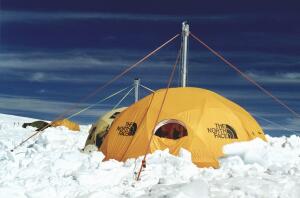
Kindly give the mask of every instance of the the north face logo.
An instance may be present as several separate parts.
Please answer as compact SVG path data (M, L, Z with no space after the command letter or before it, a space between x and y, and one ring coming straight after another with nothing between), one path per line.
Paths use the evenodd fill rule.
M208 128L208 132L213 134L215 138L234 139L238 139L238 137L234 129L234 128L227 124L222 124L216 123L214 128Z
M135 133L137 129L137 124L134 122L126 122L125 126L118 126L117 128L117 132L118 130L119 135L126 136L133 136Z

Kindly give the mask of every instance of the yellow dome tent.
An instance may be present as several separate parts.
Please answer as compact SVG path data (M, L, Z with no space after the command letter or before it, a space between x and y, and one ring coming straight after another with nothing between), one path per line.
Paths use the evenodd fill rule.
M85 147L89 145L95 145L99 147L101 145L103 137L107 134L106 133L114 120L121 112L127 108L128 107L121 107L108 112L99 118L97 122L93 124L89 131L89 135L86 141L85 146Z
M67 119L63 119L61 120L57 120L51 123L51 126L55 127L60 126L64 126L68 128L69 130L76 131L80 131L80 128L78 124Z
M226 144L238 141L245 141L253 139L257 137L266 140L262 129L256 121L248 112L238 105L231 101L211 91L203 89L191 88L171 88L169 89L157 123L155 123L165 94L166 89L159 90L135 103L122 112L112 125L109 130L108 134L100 148L105 155L107 159L114 159L123 161L129 158L134 158L156 150L163 150L168 148L170 152L176 156L179 152L181 147L191 152L193 162L200 167L206 167L210 166L215 167L219 167L218 158L223 156L222 147ZM152 130L154 134L151 141Z

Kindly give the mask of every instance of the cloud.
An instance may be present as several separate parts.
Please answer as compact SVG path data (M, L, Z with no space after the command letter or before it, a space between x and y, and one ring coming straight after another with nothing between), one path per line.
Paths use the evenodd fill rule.
M45 74L41 72L37 72L37 73L32 74L31 79L33 81L41 82L45 80L46 75Z
M262 13L248 14L250 13L228 14L203 14L199 13L199 15L178 15L156 14L142 14L120 13L98 12L72 12L68 11L54 12L42 12L28 11L2 10L0 14L0 22L24 22L28 23L40 21L47 21L70 20L118 20L135 21L170 22L181 22L187 19L190 21L197 22L209 23L216 22L235 22L243 20L244 23L254 23L258 20L277 20L290 21L292 16L288 15L281 15L269 13L268 14ZM297 18L293 17L293 20L297 21Z
M286 118L289 116L284 116L283 114L273 113L252 113L252 114L258 121L265 132L266 133L268 133L272 135L283 135L281 134L294 135L292 134L300 135L300 122L299 118Z
M42 21L65 20L90 20L94 19L101 20L116 20L139 21L150 21L161 22L165 21L172 22L178 22L188 18L190 20L203 21L207 22L208 21L222 21L230 19L238 19L238 17L233 15L216 15L210 16L212 15L202 16L192 16L188 15L184 16L169 15L149 14L138 14L118 13L88 12L37 12L15 11L6 11L2 10L0 14L0 22L20 22L20 21L29 23L35 21Z
M119 68L132 65L145 56L153 49L145 50L139 50L117 49L102 49L96 50L84 49L79 50L68 50L59 52L59 53L51 51L47 52L24 52L16 53L0 52L0 69L13 69L42 70L55 71L69 69L99 69L108 68L112 69ZM147 64L151 61L151 68L158 67L162 67L166 64L174 64L176 57L176 52L170 52L160 52L160 56L154 56L150 57L147 61L144 61L142 65Z
M88 76L80 74L81 73L75 74L70 74L62 72L50 72L46 73L40 72L32 73L32 74L25 72L14 72L13 75L18 76L18 79L22 78L22 79L33 82L44 82L51 83L55 82L60 83L95 83L102 84L109 81L111 79L111 75L104 74L100 74L96 75L90 74ZM123 84L124 80L123 81L121 80Z
M263 83L274 84L300 84L300 73L298 72L291 72L277 73L269 74L271 73L261 72L247 72L247 75L259 82Z
M295 131L300 132L300 118L290 118L289 120L288 118L288 123L286 127L290 129L291 130Z
M67 82L80 83L84 82L91 83L101 83L106 82L129 66L130 66L146 55L149 52L132 50L110 49L104 50L86 50L78 51L74 50L68 51L64 51L59 53L55 52L35 52L13 53L0 52L0 73L2 77L0 81L15 80L13 81L22 80L37 82ZM164 83L170 72L176 58L176 52L167 52L162 52L157 56L150 57L150 59L140 64L137 68L132 70L132 76L134 72L137 72L134 74L143 76L143 82L152 82L154 78L156 82ZM209 63L210 59L204 53L198 53L193 56L194 58L189 62L192 68L200 72L205 72L207 75L213 71L215 74L220 72L216 67L212 67ZM200 63L202 67L197 67ZM201 60L199 64L199 59Z
M53 118L59 115L60 115L67 110L73 107L74 107L74 103L58 101L44 100L41 99L22 96L8 95L0 95L0 110L6 110L20 112L31 112L52 115ZM108 105L98 105L93 108L88 110L81 113L80 116L88 116L97 117L99 116L112 107ZM76 112L88 106L90 104L84 103L80 104L78 108L76 108L71 112Z
M245 51L227 51L223 54L226 58L234 60L239 60L240 63L246 63L251 64L251 67L257 67L257 65L262 66L270 67L274 67L281 66L279 67L285 66L287 67L292 66L296 66L300 64L300 57L292 54L282 53L281 54L277 53L272 53L264 51L259 52L258 50L252 51L247 50ZM267 39L271 39L273 38L269 38Z
M300 80L300 73L286 73L281 75L284 76L282 77L289 79L295 79Z
M38 90L38 93L43 94L47 92L46 89L42 89Z
M271 100L270 96L267 95L260 91L259 89L255 90L246 90L240 89L236 90L232 89L219 89L216 91L232 99L237 100L250 100L248 101L255 100L264 100L269 99ZM278 91L275 91L277 92L273 94L279 97L283 100L287 100L300 99L300 92L279 91ZM275 101L274 104L276 104Z
M17 53L4 53L6 52L0 54L0 68L5 69L13 69L42 70L59 70L79 68L83 69L96 68L101 68L109 66L123 66L128 63L129 65L130 57L126 57L126 54L121 54L122 58L113 58L113 54L117 54L119 53L112 50L110 55L107 51L98 51L100 55L96 56L92 55L87 55L83 52L65 52L59 53L49 52L41 53L43 52Z
M83 50L69 50L57 52L52 51L13 53L4 52L0 53L0 73L1 77L0 81L11 81L46 82L92 83L100 84L106 82L129 66L136 62L148 52L144 51L116 49L95 50L85 49ZM189 63L189 80L191 85L198 86L214 86L218 85L229 86L234 90L234 86L252 86L225 65L212 57L209 53L191 51ZM143 77L142 82L156 84L164 85L175 60L176 52L164 51L157 56L152 57L133 70L118 83L128 83L132 80L128 78ZM273 76L267 73L252 71L247 73L252 77L259 82L294 84L299 83L299 73L295 72L288 72L289 67L287 65L287 69L281 73ZM220 92L231 98L240 99L261 98L261 96L251 93L250 95L248 91L241 93L226 93L223 88ZM229 56L233 56L232 59L245 59L245 53L236 53L232 52ZM278 57L289 63L293 61L293 57ZM289 97L286 93L280 93L284 98ZM177 72L175 81L179 78ZM241 61L241 65L248 65Z

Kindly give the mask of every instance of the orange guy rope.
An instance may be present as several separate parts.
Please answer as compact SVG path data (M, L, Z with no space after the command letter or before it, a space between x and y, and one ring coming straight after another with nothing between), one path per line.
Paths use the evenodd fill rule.
M165 92L163 100L161 104L160 109L157 115L157 117L155 123L156 125L158 121L165 102L166 97L172 81L173 79L177 64L178 64L179 59L181 52L181 47L180 49L177 56L176 61L173 67L168 83L167 88ZM146 163L146 156L148 152L150 149L150 145L154 135L154 133L155 125L152 130L152 133L149 142L147 146L147 149L142 161L142 163L138 173L138 175L136 180L138 181L140 178L141 172L144 167L145 169ZM154 97L154 92L153 95Z
M281 100L260 85L253 79L249 76L244 73L234 65L227 60L221 55L217 52L211 48L206 44L199 38L190 32L191 36L205 47L224 62L240 74L240 75L253 84L257 87L263 92L285 108L289 111L296 117L300 118L300 114L299 114L291 108Z

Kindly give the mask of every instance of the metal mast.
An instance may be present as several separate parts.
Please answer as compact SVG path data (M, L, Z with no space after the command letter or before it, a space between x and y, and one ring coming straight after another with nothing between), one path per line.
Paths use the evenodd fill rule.
M189 30L189 26L185 20L182 24L182 45L181 62L181 85L182 87L186 87L187 83L187 62L188 44Z
M134 84L135 96L135 101L136 103L139 99L139 93L140 79L139 78L135 78L134 80Z

